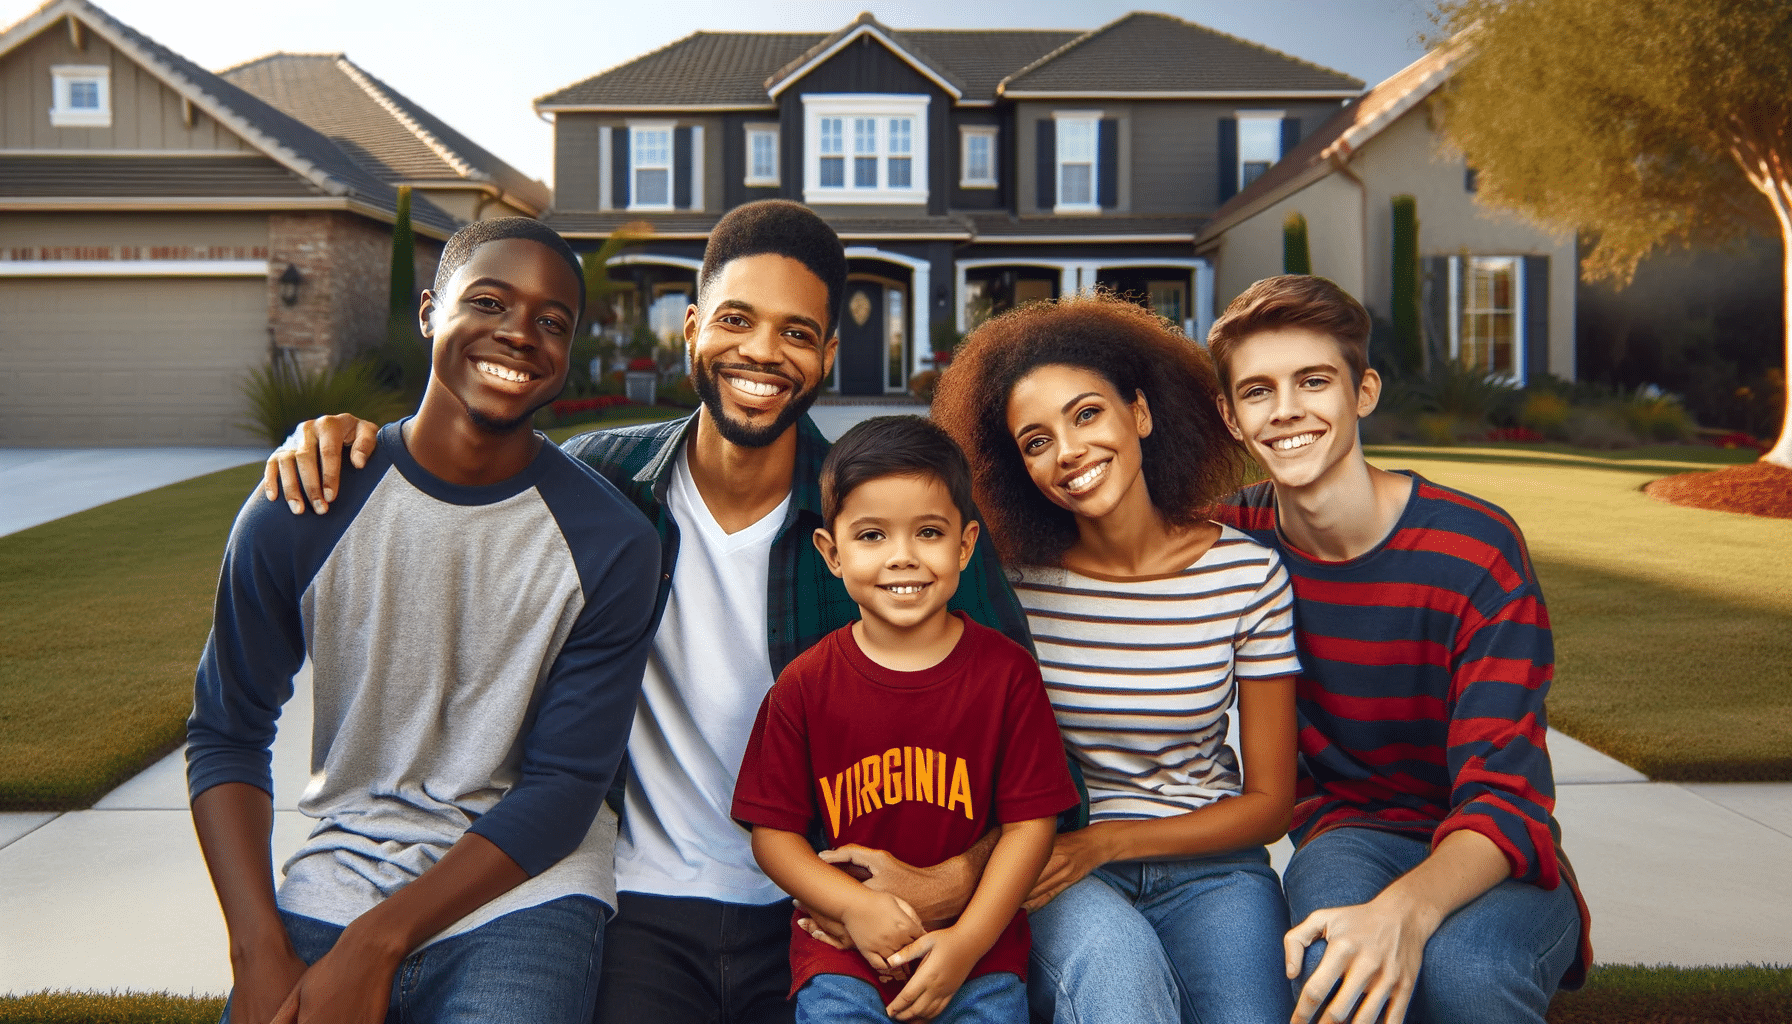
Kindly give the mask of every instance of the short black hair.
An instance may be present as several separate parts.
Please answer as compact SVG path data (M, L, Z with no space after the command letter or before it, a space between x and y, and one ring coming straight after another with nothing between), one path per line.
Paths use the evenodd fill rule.
M698 304L702 305L704 293L713 279L729 262L744 257L765 254L781 255L799 261L826 285L828 297L827 337L835 335L848 271L844 248L834 230L809 208L793 201L772 199L748 203L735 208L720 220L710 234L698 280Z
M454 273L468 261L479 246L489 242L507 239L525 239L538 242L556 253L568 264L579 284L579 305L577 313L582 320L586 301L586 287L583 267L577 255L560 235L539 221L522 217L507 217L473 222L457 230L445 243L432 288L439 294L446 288Z
M870 418L850 428L830 449L819 472L825 526L831 530L845 500L859 485L888 476L918 476L936 478L946 489L961 517L960 528L978 518L972 498L970 471L963 453L946 432L930 420L917 415L895 415Z

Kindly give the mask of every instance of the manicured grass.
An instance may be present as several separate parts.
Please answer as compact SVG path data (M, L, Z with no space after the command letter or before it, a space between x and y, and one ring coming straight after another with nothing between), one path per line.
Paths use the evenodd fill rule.
M1786 1006L1792 1005L1792 969L1754 966L1710 968L1596 966L1582 991L1558 993L1547 1014L1548 1024L1770 1024L1787 1020ZM213 1024L222 1013L223 999L178 997L168 994L141 994L42 992L19 996L0 996L0 1024Z
M1508 511L1526 534L1549 609L1557 646L1556 676L1549 703L1552 725L1657 779L1688 781L1792 780L1792 665L1792 557L1792 521L1680 508L1652 499L1639 490L1651 478L1710 467L1710 448L1665 446L1617 455L1579 451L1554 452L1524 448L1371 448L1370 461L1386 468L1412 468L1433 481L1481 496Z
M221 556L231 522L260 475L259 465L230 469L125 499L0 538L0 810L81 808L180 743L191 702L194 672L208 631Z
M662 406L647 407L639 406L618 406L604 411L611 414L596 420L545 429L544 433L558 444L576 435L607 428L660 421L688 416L691 410L682 408Z

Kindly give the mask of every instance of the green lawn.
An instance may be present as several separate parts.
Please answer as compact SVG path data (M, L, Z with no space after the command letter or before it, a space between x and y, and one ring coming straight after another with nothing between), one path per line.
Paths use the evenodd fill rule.
M606 411L615 415L593 421L544 429L544 433L558 444L574 436L595 430L641 423L656 422L686 416L691 410L674 407L658 406L652 407L630 406L619 406Z
M1715 450L1663 448L1620 454L1490 448L1373 448L1371 458L1385 466L1415 468L1431 479L1484 496L1511 511L1528 535L1555 625L1559 663L1550 709L1554 725L1658 779L1792 779L1792 644L1786 640L1792 601L1792 522L1669 507L1637 490L1649 478L1711 464ZM191 699L192 675L207 632L219 561L231 521L260 474L252 465L192 480L0 538L0 810L80 808L179 743ZM558 440L593 428L589 423L553 431Z
M1642 494L1641 485L1660 476L1749 460L1750 453L1665 445L1616 454L1536 447L1408 448L1372 447L1370 461L1387 468L1410 468L1437 482L1477 494L1507 509L1526 534L1554 625L1558 662L1550 703L1551 724L1657 779L1719 781L1792 780L1792 572L1792 522L1674 507Z

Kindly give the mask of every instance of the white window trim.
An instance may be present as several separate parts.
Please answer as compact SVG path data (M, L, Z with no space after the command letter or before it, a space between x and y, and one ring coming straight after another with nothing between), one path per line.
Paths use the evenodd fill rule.
M1523 256L1472 253L1469 258L1480 257L1510 259L1513 263L1513 297L1514 337L1513 373L1500 379L1522 387L1527 380L1525 360L1526 324L1525 265ZM1449 317L1449 355L1452 362L1460 360L1464 265L1464 256L1456 255L1448 258Z
M997 148L998 128L994 126L960 126L961 173L959 187L969 189L985 189L998 187L998 152ZM970 167L969 153L970 141L972 137L986 137L989 141L989 176L985 178L972 178L969 173Z
M745 126L745 140L746 152L744 185L748 187L775 187L781 185L780 127L774 123L752 123ZM772 141L772 175L756 177L753 172L753 144L755 136L769 136Z
M925 95L889 94L806 94L802 96L804 111L804 202L809 203L851 203L897 205L919 205L928 202L928 108L932 97ZM820 187L820 120L824 117L852 118L869 116L878 119L878 180L885 180L888 158L888 117L907 117L912 120L911 143L911 188L895 189L882 185L874 188ZM851 182L851 166L848 162L846 181ZM845 132L848 151L852 132ZM844 157L849 162L854 156L849 150Z
M1054 150L1053 173L1055 177L1053 193L1054 197L1053 213L1099 213L1101 189L1100 174L1100 124L1103 114L1101 110L1066 110L1053 112L1054 128ZM1090 201L1086 203L1067 203L1063 201L1062 148L1058 143L1062 138L1062 124L1067 121L1088 121L1091 126L1092 149L1090 163Z
M676 149L676 121L641 121L631 120L626 123L629 130L628 183L629 211L670 211L675 209L676 186L675 177ZM666 201L662 204L644 204L639 202L636 193L639 147L636 142L636 133L643 131L660 131L667 131L667 158L664 166L667 173ZM657 169L658 165L653 165L650 169Z
M112 122L112 110L110 102L110 67L101 65L56 65L51 67L52 81L52 105L49 111L50 124L56 127L109 127ZM74 109L68 103L71 82L88 80L98 81L99 105L97 109Z
M1280 125L1287 113L1283 110L1234 110L1234 117L1238 126L1235 178L1238 190L1242 190L1247 187L1244 177L1245 153L1243 143L1243 123L1249 120L1257 120L1272 121L1276 122L1277 152L1276 159L1270 161L1271 168L1285 155L1281 149Z

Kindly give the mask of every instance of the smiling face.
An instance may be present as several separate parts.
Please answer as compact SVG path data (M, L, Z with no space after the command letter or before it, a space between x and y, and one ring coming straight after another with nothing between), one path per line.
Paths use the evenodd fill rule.
M1036 487L1054 503L1085 519L1098 519L1129 503L1150 503L1142 468L1141 440L1152 432L1150 410L1141 394L1126 402L1103 375L1081 367L1054 364L1038 367L1019 380L1010 392L1006 408L1007 424L1028 473Z
M800 261L778 254L760 254L732 259L705 285L702 305L688 308L684 333L690 350L693 382L705 409L726 441L742 447L763 447L777 440L813 403L831 367L838 338L825 333L830 322L827 285Z
M1381 383L1374 370L1365 370L1360 387L1354 387L1340 344L1326 334L1305 328L1289 327L1261 332L1238 343L1229 356L1231 385L1219 404L1229 427L1279 488L1303 488L1325 480L1339 467L1362 459L1356 424L1376 407Z
M814 540L832 572L841 579L866 620L899 631L922 629L939 622L957 588L959 575L971 557L979 527L975 520L964 524L947 487L933 475L878 476L853 488L842 501L831 530L817 529Z
M474 425L488 433L508 433L529 427L534 412L561 393L567 372L569 343L578 317L579 281L562 257L538 242L519 238L504 238L480 244L439 293L424 291L422 333L433 342L431 380L423 402L428 407L457 403Z

